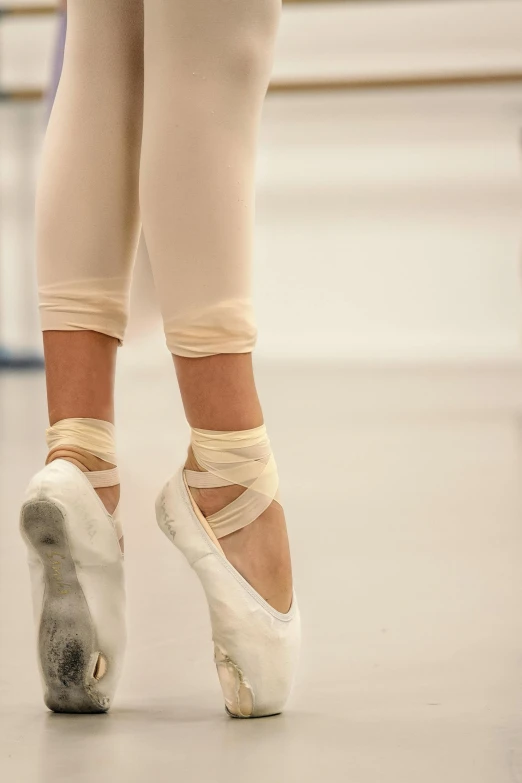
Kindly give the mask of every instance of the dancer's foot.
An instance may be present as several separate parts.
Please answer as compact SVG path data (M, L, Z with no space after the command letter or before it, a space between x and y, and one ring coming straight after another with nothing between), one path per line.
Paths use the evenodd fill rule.
M158 523L163 532L183 554L200 579L208 601L214 646L214 657L227 711L233 717L249 718L273 715L281 712L286 704L294 678L300 649L300 615L294 594L289 608L284 586L290 571L283 568L284 560L277 561L278 553L274 551L275 569L269 562L269 549L264 542L267 530L259 529L258 538L264 556L256 564L254 554L255 540L252 535L247 548L238 546L236 553L229 547L230 561L221 546L225 536L218 539L189 492L184 467L165 485L157 500L156 511ZM257 581L266 586L273 603L279 603L282 612L270 605L251 583ZM249 573L250 583L231 563L235 555L245 574ZM270 574L275 575L276 588L270 587ZM227 538L239 540L235 532Z
M245 527L219 539L219 543L227 559L251 586L273 607L281 613L287 613L292 602L292 575L289 544L284 513L280 504L274 501L258 518ZM246 488L235 485L226 487L212 488L190 488L190 492L196 504L204 516L208 517L225 507L244 492ZM191 446L184 467L189 470L203 471L195 459Z
M119 536L114 520L95 493L86 473L66 459L55 459L38 473L29 484L21 514L21 531L27 545L38 637L38 652L46 706L53 711L87 713L108 711L120 674L125 645L125 593L122 555L118 541ZM90 480L104 480L99 473ZM112 473L104 478L111 480Z

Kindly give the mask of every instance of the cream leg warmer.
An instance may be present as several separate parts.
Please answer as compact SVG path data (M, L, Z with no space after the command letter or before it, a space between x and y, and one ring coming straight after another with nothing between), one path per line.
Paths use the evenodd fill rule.
M143 58L143 12L141 0L69 0L67 36L63 71L45 142L36 204L37 259L42 330L94 330L122 340L127 320L128 298L132 268L139 231L138 185L142 122Z
M162 310L168 347L175 355L195 357L221 353L251 352L255 342L256 330L251 302L251 264L254 209L254 170L258 125L272 65L272 52L282 0L145 0L145 93L141 185L141 202L144 230Z
M163 315L167 344L173 354L191 357L251 351L257 335L251 302L251 263L254 210L254 174L256 142L261 109L268 82L282 0L68 0L69 23L63 75L47 136L37 202L37 248L43 330L91 329L122 339L126 322L128 291L138 231L138 174L142 125L140 196L144 230ZM145 64L144 108L142 113L142 74L143 44ZM144 45L142 25L143 4L145 21Z

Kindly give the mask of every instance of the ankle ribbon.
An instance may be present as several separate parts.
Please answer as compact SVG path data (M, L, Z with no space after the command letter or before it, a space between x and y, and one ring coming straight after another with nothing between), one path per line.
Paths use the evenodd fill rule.
M245 487L245 492L221 510L206 519L218 539L248 525L263 513L274 500L279 502L279 482L276 464L264 424L257 428L239 431L214 431L191 428L191 445L196 461L206 472L184 470L187 486L197 488L212 488L234 485Z
M102 420L85 418L62 419L46 430L46 440L50 452L60 448L75 447L80 448L92 455L116 466L115 427L112 423ZM98 488L114 486L120 483L118 469L115 467L108 470L85 472L86 477L94 488Z

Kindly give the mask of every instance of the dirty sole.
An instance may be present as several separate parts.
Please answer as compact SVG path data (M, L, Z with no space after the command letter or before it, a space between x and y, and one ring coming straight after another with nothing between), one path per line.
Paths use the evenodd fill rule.
M99 694L96 687L95 671L99 658L95 631L83 591L78 580L67 537L63 512L50 501L33 501L22 507L21 524L23 533L43 564L45 585L45 590L38 636L38 648L42 673L45 685L45 703L49 709L56 712L77 713L95 713L106 712L109 707L108 699Z

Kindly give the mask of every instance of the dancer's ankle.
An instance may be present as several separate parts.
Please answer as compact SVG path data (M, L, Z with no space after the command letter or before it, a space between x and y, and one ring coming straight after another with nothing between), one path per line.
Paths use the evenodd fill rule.
M67 446L54 449L50 451L46 460L46 464L50 464L57 459L63 459L72 463L83 472L88 472L108 470L116 466L97 457L78 447ZM103 503L108 513L113 514L118 504L120 497L120 485L115 486L99 488L95 490Z
M205 518L208 517L222 509L238 497L245 491L244 487L237 485L232 485L227 487L211 488L202 488L190 487L189 490L194 501ZM187 459L184 466L186 470L202 472L207 472L200 466L195 457L191 445L188 449Z

